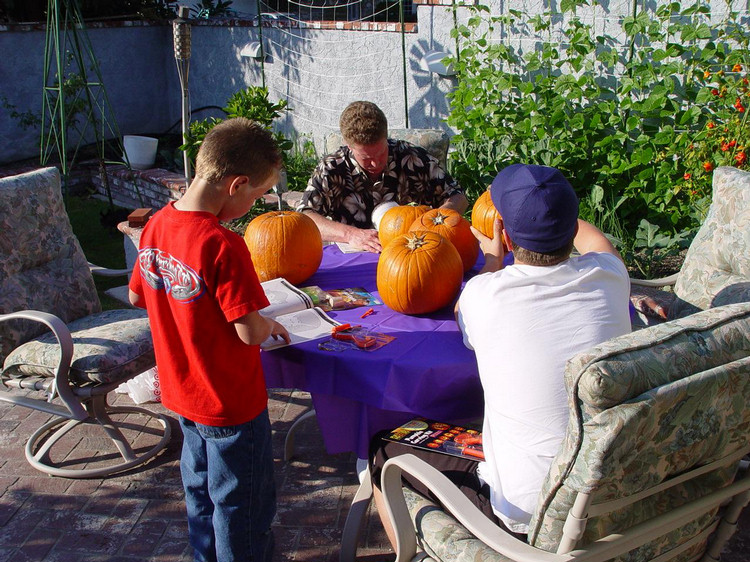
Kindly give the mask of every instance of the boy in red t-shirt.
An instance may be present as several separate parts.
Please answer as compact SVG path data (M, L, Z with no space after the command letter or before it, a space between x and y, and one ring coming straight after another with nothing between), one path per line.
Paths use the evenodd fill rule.
M269 337L290 339L285 327L257 312L269 304L258 280L244 239L218 224L244 215L256 200L278 182L281 159L271 133L248 119L234 118L217 125L207 134L197 155L196 176L182 198L165 206L150 219L141 236L137 263L130 281L129 297L133 305L147 309L154 342L164 406L178 414L184 437L180 466L185 493L190 540L197 562L225 562L243 560L270 561L273 548L271 522L276 511L270 424L267 409L267 396L260 358L259 344Z

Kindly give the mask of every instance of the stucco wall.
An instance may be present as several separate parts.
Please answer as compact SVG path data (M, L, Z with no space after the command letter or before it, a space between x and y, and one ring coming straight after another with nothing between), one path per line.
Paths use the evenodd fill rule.
M106 92L121 134L159 133L167 129L180 116L179 97L176 105L169 97L179 90L172 50L171 26L153 26L93 28L88 30L88 36L98 62ZM41 114L45 34L42 28L23 27L21 31L0 29L0 105L6 100L20 112L32 111ZM16 119L11 118L8 108L0 107L0 164L39 155L39 129L33 128L23 130Z
M264 77L272 99L288 99L291 110L280 125L287 132L312 138L320 150L324 135L337 128L339 112L349 102L360 98L376 102L385 112L392 127L405 127L407 111L409 127L433 127L452 132L444 122L449 110L446 94L454 84L454 78L445 78L424 70L419 61L428 50L455 52L455 41L449 36L454 23L450 6L420 5L416 32L402 34L396 31L367 31L338 29L301 29L258 28L246 22L202 22L192 27L192 54L189 76L191 105L198 120L213 113L197 110L204 106L223 106L231 94L250 85L262 85ZM180 90L172 48L172 31L169 23L160 25L137 25L91 28L88 32L121 134L160 134L180 119ZM4 98L20 111L40 110L45 32L40 28L0 28L0 104ZM6 109L0 105L0 164L38 155L38 130L22 130ZM630 12L632 0L610 0L598 3L590 17L596 18L598 27L611 33L611 24ZM502 0L491 0L492 13L503 13L511 5L532 14L542 9L542 0L527 0L509 3ZM240 56L243 45L260 39L261 32L268 55L261 74L261 62ZM512 30L500 28L496 40L515 42ZM714 0L717 12L727 9L723 0ZM458 9L459 25L468 17L465 9ZM406 97L404 93L404 52L406 57ZM738 8L748 10L742 1L735 0Z
M406 33L407 73L407 97L405 101L401 34L397 32L263 28L262 33L268 54L262 74L260 62L239 55L243 45L259 39L259 29L246 23L231 25L202 22L192 27L192 52L189 75L190 101L194 111L206 106L224 106L230 95L247 86L263 84L263 75L272 99L288 99L292 110L280 124L286 132L309 137L321 148L324 135L337 127L339 113L346 104L357 99L370 99L382 107L394 127L405 127L405 106L409 106L409 126L447 128L440 122L447 114L445 95L452 81L419 69L419 59L424 50L445 48L440 37L450 30L436 31L443 25L438 14L445 8L421 7L425 22L417 33ZM160 134L180 119L180 89L172 48L171 25L138 25L125 27L88 28L88 35L97 58L110 104L121 134ZM41 111L45 33L41 26L0 30L0 103L5 100L20 112ZM39 152L39 129L23 130L7 109L0 106L0 164L37 156ZM221 114L213 109L195 112L195 119Z

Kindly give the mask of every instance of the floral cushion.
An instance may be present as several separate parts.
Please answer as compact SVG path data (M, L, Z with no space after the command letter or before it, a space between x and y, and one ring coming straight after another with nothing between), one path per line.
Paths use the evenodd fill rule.
M440 162L441 166L445 167L450 140L446 133L437 129L389 129L388 134L389 138L404 140L412 144L423 148ZM339 132L333 132L326 135L324 150L326 154L332 153L345 143Z
M637 397L651 389L671 383L693 373L704 372L748 356L750 321L746 318L750 305L741 305L720 308L710 314L692 315L683 319L654 326L647 333L634 332L606 342L573 358L566 369L566 386L575 390L583 420L588 420L607 409Z
M750 376L750 303L739 303L697 313L691 316L610 340L570 361L565 375L572 409L566 437L545 481L536 513L532 518L529 542L536 547L554 552L561 539L564 521L578 492L591 493L595 503L641 491L695 466L705 465L746 447L750 420ZM620 532L667 509L675 509L687 501L732 482L736 467L730 464L699 478L612 513L590 519L580 545L585 545L604 535ZM705 516L617 560L649 560L682 542L707 525L711 516ZM704 548L701 542L675 560L690 560L690 553Z
M490 548L474 536L451 515L418 493L408 488L404 488L404 495L409 512L417 530L421 546L429 556L422 561L481 562L511 562L510 559Z
M113 383L127 380L147 370L155 365L153 345L146 312L139 309L121 309L107 311L91 315L68 324L74 344L74 351L69 376L72 381L79 384L88 382ZM53 377L60 359L60 347L53 333L49 332L22 345L10 353L4 364L3 377L30 376Z
M81 248L72 231L62 199L60 176L57 168L47 168L0 179L0 225L3 235L0 239L0 314L22 310L40 310L54 314L67 323L81 317L101 310L92 276ZM43 332L45 326L25 320L0 322L0 362L17 345Z
M670 318L682 317L707 308L735 302L750 302L750 172L731 167L719 167L714 171L712 203L704 223L691 244L674 288L677 297L670 309Z

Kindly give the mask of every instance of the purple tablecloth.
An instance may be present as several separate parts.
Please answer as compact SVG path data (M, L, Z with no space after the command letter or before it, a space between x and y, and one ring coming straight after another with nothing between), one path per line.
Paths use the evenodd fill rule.
M370 438L378 431L399 426L417 415L448 422L464 423L482 416L483 398L474 353L465 347L453 315L453 305L429 315L409 316L398 313L384 305L374 306L374 313L360 320L365 308L329 312L337 321L358 324L395 337L394 341L375 351L348 350L337 352L318 350L318 342L309 342L261 353L268 388L299 388L310 392L327 451L331 454L352 451L362 458L366 457ZM319 285L323 290L362 287L377 295L376 274L377 254L367 253L343 254L336 245L325 246L322 264L316 274L305 282L304 286ZM481 267L481 260L467 277Z

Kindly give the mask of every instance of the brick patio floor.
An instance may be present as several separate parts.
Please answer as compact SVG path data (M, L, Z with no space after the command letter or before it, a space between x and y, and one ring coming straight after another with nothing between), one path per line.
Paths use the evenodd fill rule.
M183 498L178 462L181 439L177 423L173 424L174 436L168 448L146 466L106 479L72 480L44 475L31 467L24 458L24 446L28 436L48 418L48 415L0 402L0 562L132 562L137 561L188 562L193 559L187 541ZM295 391L271 391L269 407L273 427L278 497L278 512L274 527L276 539L275 561L324 562L337 560L341 533L350 503L358 485L353 455L326 455L314 420L305 421L297 435L297 456L286 464L282 459L284 437L293 420L310 405L309 394ZM358 562L391 562L394 558L374 511L371 507L358 551ZM722 558L722 562L750 562L750 510L746 510L738 531ZM74 449L86 449L96 445L83 439L73 444ZM131 403L127 395L118 395L116 403ZM149 404L150 410L163 411L161 405Z

